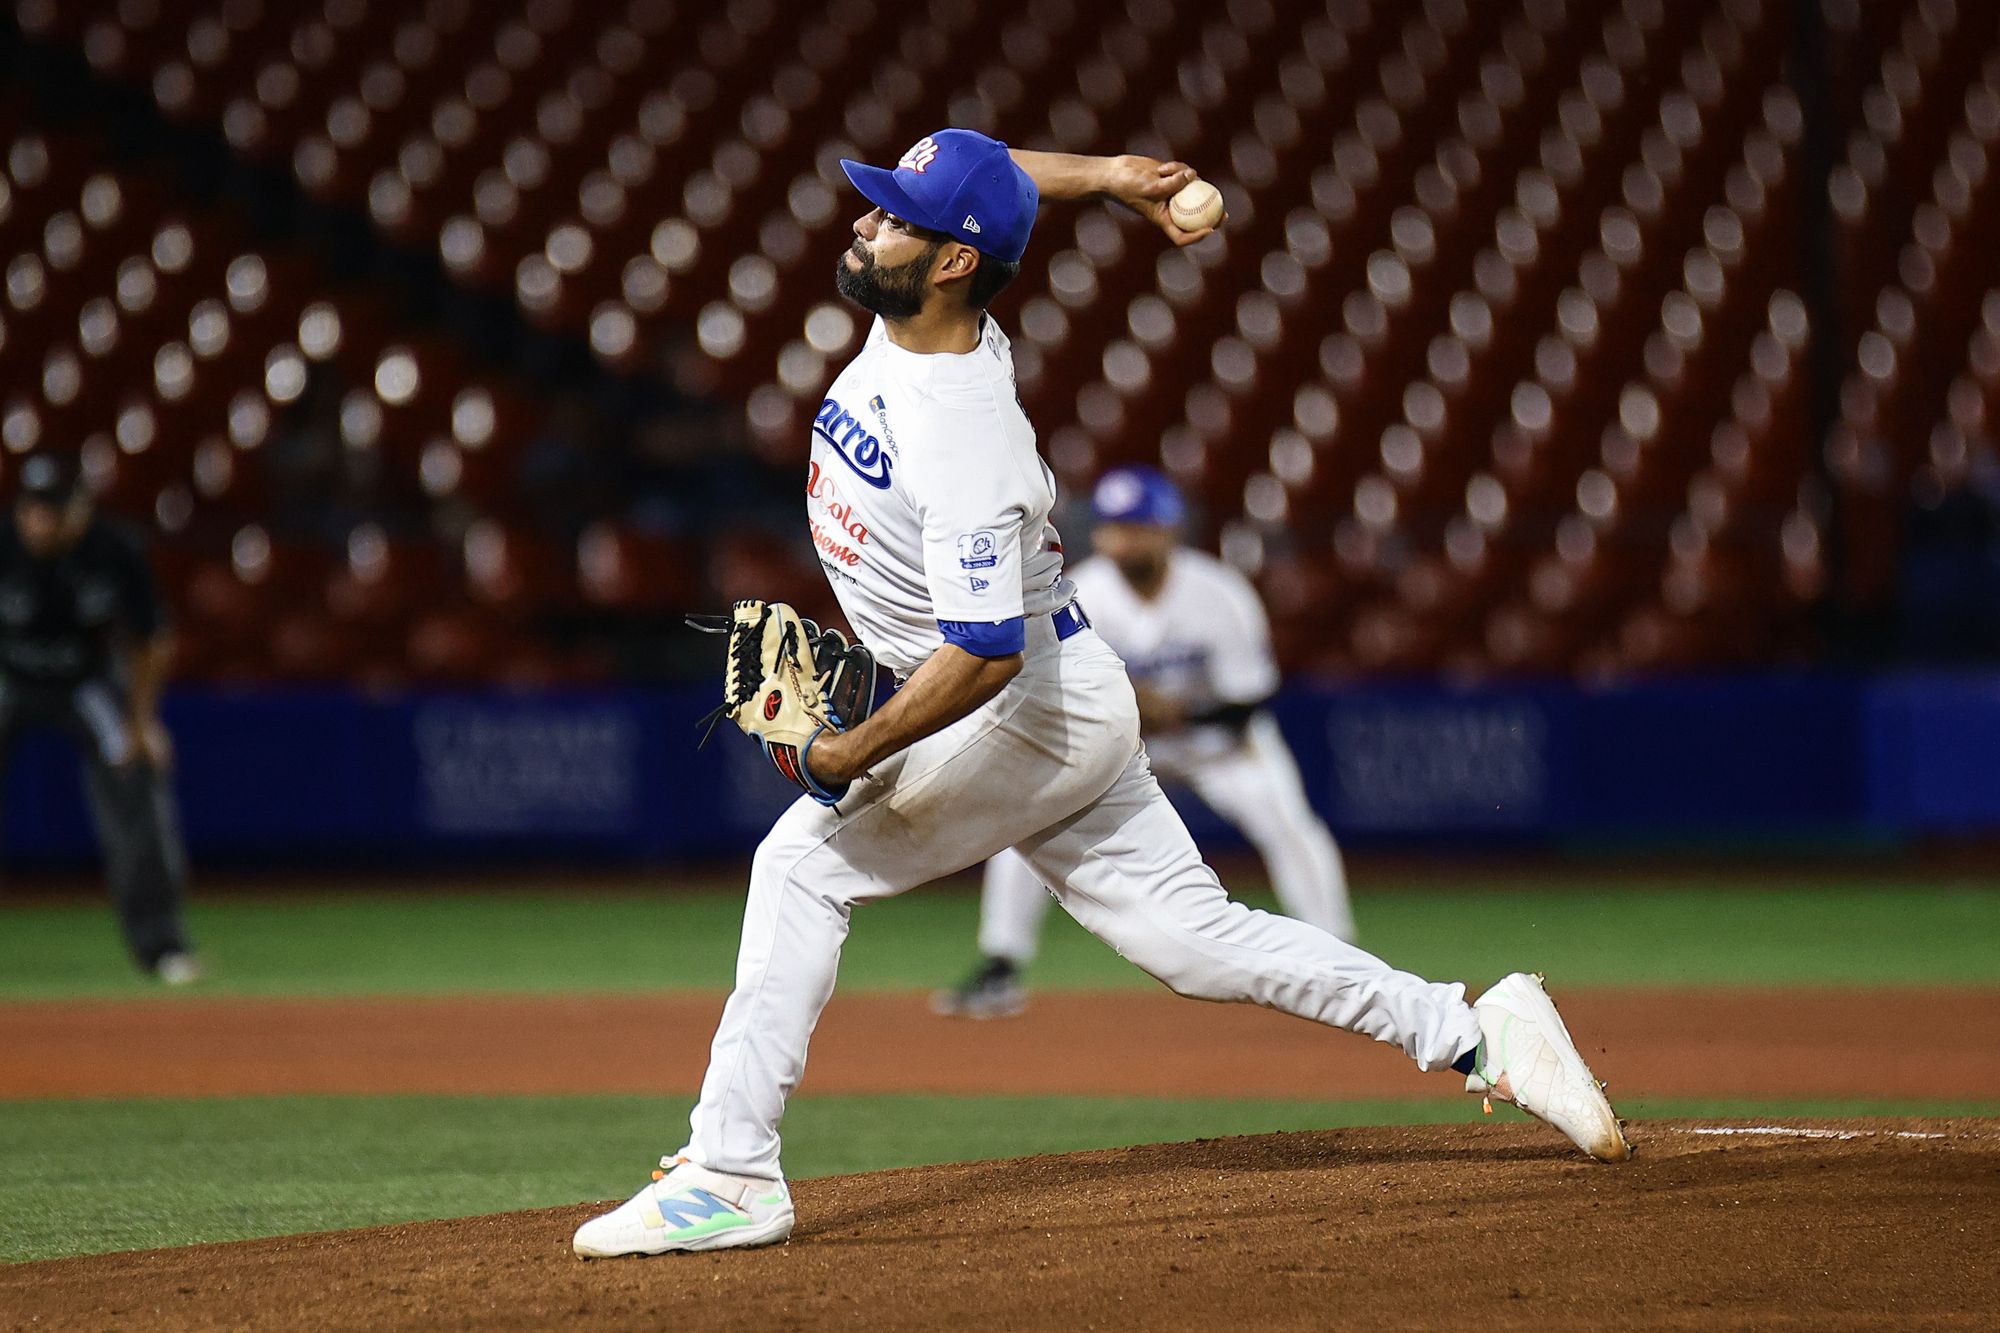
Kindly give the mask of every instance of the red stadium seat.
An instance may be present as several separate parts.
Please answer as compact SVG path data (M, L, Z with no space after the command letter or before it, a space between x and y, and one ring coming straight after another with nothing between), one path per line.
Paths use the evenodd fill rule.
M1771 0L1380 5L1039 5L975 42L975 6L842 4L787 27L773 5L363 3L280 6L30 6L36 40L73 44L95 79L128 83L171 122L215 133L237 159L290 174L315 222L358 217L390 246L431 253L467 308L499 300L613 378L660 373L738 414L722 447L795 462L809 410L866 327L828 293L825 269L859 209L836 164L843 154L884 158L946 116L1033 147L1121 145L1193 161L1223 189L1232 217L1221 237L1175 252L1120 211L1052 209L999 315L1016 339L1018 389L1066 491L1117 461L1161 462L1203 503L1202 533L1249 533L1265 554L1287 661L1351 670L1553 671L1728 660L1735 649L1675 610L1662 579L1788 624L1836 538L1863 603L1888 597L1908 486L2000 411L2000 324L1980 304L2000 283L1988 236L2000 219L2000 9L1959 3L1856 6L1829 17L1845 414L1825 447L1809 439L1799 227L1803 113L1787 82L1790 11ZM6 300L0 307L0 426L8 452L56 439L81 448L108 504L150 520L187 552L189 614L240 633L289 579L290 524L322 541L360 525L360 546L283 620L285 648L194 656L220 670L448 677L480 635L578 611L643 620L753 592L828 600L807 549L748 533L709 545L653 535L609 493L555 524L535 525L543 390L482 364L408 311L394 279L328 271L301 240L254 231L238 206L197 207L184 184L108 150L93 116L56 129L21 98L0 101ZM273 535L269 590L228 570L217 553L251 527ZM1678 531L1725 550L1784 529L1782 542L1723 574L1672 545ZM1799 490L1825 452L1844 530L1823 533ZM569 669L563 653L503 638L487 646L528 675ZM1560 546L1582 523L1594 536L1587 558Z

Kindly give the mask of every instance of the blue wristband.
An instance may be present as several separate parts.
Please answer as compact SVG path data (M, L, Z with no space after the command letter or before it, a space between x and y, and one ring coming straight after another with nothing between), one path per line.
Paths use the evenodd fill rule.
M820 727L809 737L800 750L798 767L807 794L822 805L833 806L848 793L851 783L843 783L837 793L820 784L811 773L808 758L812 743L828 728Z

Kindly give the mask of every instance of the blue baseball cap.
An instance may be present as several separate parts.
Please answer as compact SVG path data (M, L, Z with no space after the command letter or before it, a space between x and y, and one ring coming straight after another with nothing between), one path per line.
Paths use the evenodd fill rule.
M1177 527L1185 517L1185 506L1181 494L1173 482L1157 469L1145 466L1125 466L1108 471L1099 479L1093 495L1093 510L1098 520L1167 527Z
M840 163L852 183L867 200L890 213L1013 264L1023 256L1036 216L1040 196L1032 179L1012 160L1006 144L971 130L945 129L920 139L903 154L893 171L843 158Z

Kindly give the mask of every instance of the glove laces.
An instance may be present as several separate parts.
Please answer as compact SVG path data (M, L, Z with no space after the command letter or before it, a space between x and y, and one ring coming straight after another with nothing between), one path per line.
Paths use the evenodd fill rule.
M723 702L696 722L703 728L697 748L706 743L718 722L751 696L761 683L763 629L771 613L767 605L753 632L733 634L733 619L721 616L688 616L685 622L700 632L731 634L729 670L730 678ZM788 627L788 638L796 631Z

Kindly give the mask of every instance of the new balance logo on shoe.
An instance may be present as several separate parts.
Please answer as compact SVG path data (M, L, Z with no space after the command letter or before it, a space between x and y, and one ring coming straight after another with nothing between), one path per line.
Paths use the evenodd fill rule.
M655 1179L617 1208L584 1221L571 1242L577 1256L589 1259L748 1247L779 1243L790 1235L795 1216L783 1181L750 1183L739 1177L720 1175L673 1157L663 1158Z
M679 1195L657 1201L663 1225L678 1229L691 1227L700 1222L716 1219L738 1219L738 1224L747 1223L749 1219L740 1214L733 1206L709 1192L699 1188L692 1188ZM716 1225L727 1225L719 1220Z

